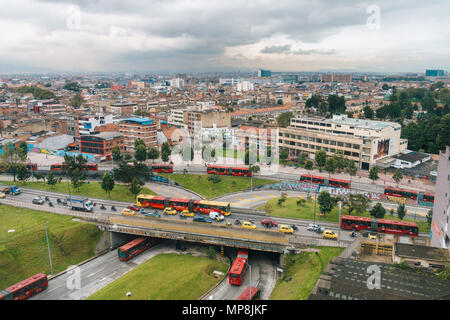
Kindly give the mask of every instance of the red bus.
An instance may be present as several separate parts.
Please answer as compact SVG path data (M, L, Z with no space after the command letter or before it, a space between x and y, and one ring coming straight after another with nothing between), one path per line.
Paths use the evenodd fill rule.
M98 171L98 164L88 163L87 163L83 165L84 170L87 171ZM53 164L50 166L50 170L53 171L61 171L65 166L65 164Z
M141 237L136 239L135 239L126 244L122 246L118 249L118 254L119 260L123 261L127 261L143 252L152 246L152 239L148 237Z
M416 200L418 196L420 201L431 203L434 203L434 194L430 193L426 193L408 190L396 188L388 187L387 186L384 190L384 194L397 197L408 198Z
M250 287L249 285L243 292L236 300L258 300L260 297L260 290L254 287Z
M356 230L354 231L366 230L379 233L383 233L400 235L413 236L418 236L419 231L417 223L411 222L399 221L383 219L378 219L366 217L344 215L341 217L340 228L346 230Z
M201 213L208 214L211 212L218 212L225 216L227 216L231 213L230 204L226 202L220 202L204 200L185 199L177 198L172 198L161 196L146 195L142 194L137 196L137 205L141 207L150 207L156 209L163 209L169 207L176 209L177 211L188 210L195 213Z
M162 173L160 172L167 173L173 173L173 165L159 164L151 164L153 165L149 165L149 169L150 167L153 172Z
M252 172L248 169L250 168L238 167L234 167L220 166L212 165L207 167L207 173L210 174L226 175L237 176L243 176L252 177Z
M328 186L330 186L349 189L351 186L351 182L347 180L336 179L334 178L329 178L318 176L304 174L300 176L300 181L302 182L306 182Z
M233 285L237 285L240 286L245 275L248 267L247 263L248 259L248 251L244 250L239 250L236 258L230 270L229 275L229 283Z
M40 273L9 287L6 289L0 292L0 300L25 300L31 297L44 290L48 287L48 280L46 274Z
M35 163L28 163L27 165L26 163L27 170L29 170L36 171L37 169L37 164Z

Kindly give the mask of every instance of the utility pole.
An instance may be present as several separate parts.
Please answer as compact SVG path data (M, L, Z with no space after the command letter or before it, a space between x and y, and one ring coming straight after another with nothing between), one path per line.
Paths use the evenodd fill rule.
M46 238L48 250L49 261L51 274L53 275L52 263L51 254L49 243L48 236L47 227L47 223L45 223L45 228Z
M342 201L339 201L339 214L338 229L338 244L340 241L340 227L341 215Z
M246 261L245 263L248 265L249 269L250 276L249 279L250 282L249 287L250 288L249 291L250 289L249 294L249 300L251 300L252 294L251 296L252 289L251 285L252 287L251 273L252 275L251 269L251 265Z

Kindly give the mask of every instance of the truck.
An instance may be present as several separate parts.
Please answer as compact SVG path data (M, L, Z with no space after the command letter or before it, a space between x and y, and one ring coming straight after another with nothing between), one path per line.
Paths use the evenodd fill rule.
M209 218L217 221L219 221L217 222L224 220L224 216L221 214L217 212L213 211L211 213L210 211Z
M93 205L92 201L87 198L83 197L77 197L71 196L73 197L66 197L66 202L68 207L73 210L76 210L88 212L92 212L93 210L94 205Z
M13 195L17 195L21 194L21 191L19 187L15 185L9 187L10 189L10 193Z

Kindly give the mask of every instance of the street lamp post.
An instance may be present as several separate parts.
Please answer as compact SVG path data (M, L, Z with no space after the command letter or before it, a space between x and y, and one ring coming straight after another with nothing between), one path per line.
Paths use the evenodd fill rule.
M51 253L49 243L47 229L47 223L45 223L45 228L46 238L48 250L49 261L51 274L53 274L52 264Z

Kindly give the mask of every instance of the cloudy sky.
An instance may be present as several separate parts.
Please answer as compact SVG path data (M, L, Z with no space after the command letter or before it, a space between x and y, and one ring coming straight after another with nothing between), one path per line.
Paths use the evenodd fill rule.
M178 72L191 71L252 70L266 68L275 71L315 71L334 70L396 72L403 71L422 72L427 68L442 68L450 71L450 0L382 0L378 1L322 0L315 1L293 0L182 0L0 0L0 72L27 71L141 71L145 72L160 71Z

